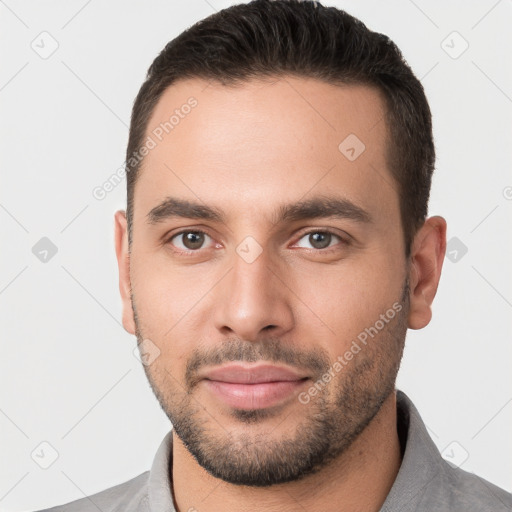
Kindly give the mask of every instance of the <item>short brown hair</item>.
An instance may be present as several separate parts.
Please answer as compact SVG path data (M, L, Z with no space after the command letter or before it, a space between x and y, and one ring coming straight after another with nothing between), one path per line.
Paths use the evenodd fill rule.
M319 79L331 84L359 84L377 87L384 94L387 110L386 119L391 139L387 153L390 172L398 184L401 216L407 257L409 256L413 237L426 218L435 156L430 109L422 85L405 61L398 47L386 36L369 30L362 22L340 9L322 6L319 2L295 0L254 0L249 3L235 5L220 11L196 23L167 44L151 65L133 105L126 160L127 182L127 212L129 240L131 245L131 228L133 216L133 198L140 162L130 162L130 156L136 153L144 142L149 119L164 91L178 79L197 78L216 81L224 85L242 84L252 78L258 78L289 75Z

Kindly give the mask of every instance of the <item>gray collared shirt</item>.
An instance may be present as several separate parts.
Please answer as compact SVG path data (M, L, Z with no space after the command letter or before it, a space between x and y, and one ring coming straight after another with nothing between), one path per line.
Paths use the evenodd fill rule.
M403 451L403 459L395 481L382 507L379 512L488 512L512 512L512 494L471 473L455 467L443 459L431 438L417 410L409 398L401 391L397 389L397 424ZM127 512L176 512L173 503L169 471L172 454L172 429L164 438L157 452L150 470L124 483L70 503L39 512Z

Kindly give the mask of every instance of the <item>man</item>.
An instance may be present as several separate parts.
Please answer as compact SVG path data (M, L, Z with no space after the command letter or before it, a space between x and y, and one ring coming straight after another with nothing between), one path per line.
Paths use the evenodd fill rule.
M127 153L127 210L115 213L116 243L125 330L137 336L146 375L173 428L161 443L150 472L87 498L50 510L189 511L453 511L512 510L512 494L443 461L412 402L394 387L408 329L420 329L428 325L445 255L446 223L442 217L426 217L434 157L430 110L421 85L389 38L369 31L363 24L342 11L312 2L258 0L226 9L198 23L169 43L151 66L134 104Z

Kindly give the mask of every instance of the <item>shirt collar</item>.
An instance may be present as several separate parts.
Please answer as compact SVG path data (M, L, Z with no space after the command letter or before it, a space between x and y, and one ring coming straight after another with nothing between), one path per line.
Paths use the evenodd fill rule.
M397 390L396 394L397 402L397 422L398 430L402 430L405 434L403 441L405 448L401 465L392 487L382 507L379 512L388 512L400 510L412 510L411 504L415 503L441 469L440 462L444 462L435 444L431 438L418 411L412 402L404 392Z
M148 488L149 508L151 512L175 512L172 495L171 485L172 449L172 429L166 435L160 445L155 456L150 472L148 483Z
M416 407L403 391L397 390L397 421L398 429L404 433L402 442L405 446L402 462L397 476L380 512L389 512L402 509L415 500L426 488L438 472L438 465L441 458L436 446L430 437ZM175 512L172 495L171 482L172 450L172 430L166 434L157 451L150 472L148 483L148 497L151 512Z

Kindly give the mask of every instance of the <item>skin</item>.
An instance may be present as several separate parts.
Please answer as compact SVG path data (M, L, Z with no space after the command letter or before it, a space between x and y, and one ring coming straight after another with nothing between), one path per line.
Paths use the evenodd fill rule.
M116 245L124 328L141 341L148 338L161 352L144 370L164 410L172 420L185 410L212 445L208 454L223 457L214 451L216 445L229 447L243 461L258 453L263 459L321 410L331 416L341 431L362 424L362 431L347 441L332 437L331 458L302 478L265 487L233 484L213 475L196 460L180 437L173 431L172 481L176 510L275 511L379 511L402 463L396 425L396 399L393 384L402 354L406 328L421 329L431 320L431 305L438 286L446 245L446 221L438 216L427 219L414 238L410 260L406 260L397 189L386 163L387 132L383 99L377 90L364 86L333 86L317 80L286 76L267 81L253 80L233 88L192 78L172 85L162 96L148 124L148 134L193 95L199 103L146 157L134 193L133 243L129 254L126 216L122 209L115 214ZM323 355L331 365L350 348L352 341L395 303L400 303L403 310L306 405L296 399L299 391L307 391L318 376L310 368L302 369L311 377L297 393L268 413L246 422L200 383L187 388L186 367L194 353L207 354L238 341L248 355L267 355L272 340L293 353ZM275 211L281 204L334 195L345 198L366 211L372 220L366 223L347 218L319 218L275 223ZM173 217L151 225L146 215L170 195L218 208L227 217L224 222ZM352 132L365 144L365 152L350 162L337 147ZM171 237L183 229L201 229L208 233L201 248L187 251L183 236ZM250 264L235 250L248 235L255 239L263 252ZM350 242L333 237L327 250L315 247L307 233L328 230ZM392 386L370 416L360 397L377 397L390 382ZM406 281L409 285L405 301L402 295Z

